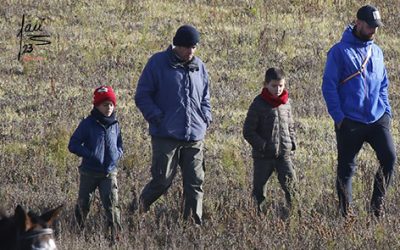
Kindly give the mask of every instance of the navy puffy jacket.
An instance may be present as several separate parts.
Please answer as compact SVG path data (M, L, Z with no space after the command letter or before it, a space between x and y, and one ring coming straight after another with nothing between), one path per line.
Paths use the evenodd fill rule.
M88 170L107 174L116 170L118 160L120 159L123 153L122 142L122 138L119 124L116 120L111 126L106 127L101 124L91 115L81 121L79 125L71 137L68 148L71 152L82 158L81 168L84 170Z

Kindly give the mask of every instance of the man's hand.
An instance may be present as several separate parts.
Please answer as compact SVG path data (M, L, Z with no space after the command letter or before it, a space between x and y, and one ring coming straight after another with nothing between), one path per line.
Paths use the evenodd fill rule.
M342 125L343 121L344 120L341 121L337 123L336 124L337 129L340 129Z

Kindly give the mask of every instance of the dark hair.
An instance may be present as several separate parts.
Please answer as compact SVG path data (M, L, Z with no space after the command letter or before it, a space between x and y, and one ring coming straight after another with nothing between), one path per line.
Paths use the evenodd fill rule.
M282 70L278 68L270 68L266 71L265 76L265 82L268 83L273 80L281 80L285 78L285 74L284 74L283 70Z

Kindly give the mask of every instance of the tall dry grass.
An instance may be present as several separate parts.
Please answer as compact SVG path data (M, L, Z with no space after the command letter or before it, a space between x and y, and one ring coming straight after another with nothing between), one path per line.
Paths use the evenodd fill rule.
M294 249L400 249L399 218L399 189L396 177L387 197L387 216L379 221L372 219L366 211L372 188L372 177L378 165L373 152L367 144L359 155L359 166L354 181L355 208L359 215L353 223L347 223L338 216L334 182L336 158L334 132L320 92L321 79L327 51L340 38L345 26L354 19L356 11L366 1L342 0L319 1L267 0L191 0L179 1L129 0L81 1L71 0L42 2L31 0L3 0L0 12L1 37L0 42L0 108L3 120L0 124L0 204L10 214L18 203L37 211L62 203L67 204L57 225L57 242L60 249L108 249L108 242L104 236L104 221L100 200L96 199L92 208L86 232L82 235L76 232L73 215L73 209L78 189L78 159L65 149L70 136L80 120L90 111L92 90L99 84L106 83L113 86L118 96L118 115L123 131L125 154L120 164L119 182L123 221L123 241L119 244L120 249ZM146 61L153 53L165 49L172 40L175 30L183 23L194 24L202 33L198 54L206 63L212 80L211 89L214 120L206 139L206 172L204 209L205 225L200 229L180 219L181 179L179 175L169 192L154 205L150 213L144 216L128 213L128 207L134 194L138 194L150 177L149 170L151 154L147 125L132 101L137 80ZM270 209L265 216L257 217L251 195L252 163L249 145L242 139L241 128L249 103L260 90L265 69L272 66L282 67L287 73L289 91L293 102L299 145L294 160L299 181L299 192L296 212L287 220L282 220L280 209L285 200L275 177L271 179L268 191ZM400 54L399 33L400 7L397 0L373 1L380 9L386 25L377 34L376 42L383 48L391 82L390 97L394 113L393 130L395 141L399 142L399 72L398 59ZM16 61L19 46L17 36L23 13L29 21L44 17L43 30L50 35L51 45L34 48L31 55L45 58L39 61L21 62Z

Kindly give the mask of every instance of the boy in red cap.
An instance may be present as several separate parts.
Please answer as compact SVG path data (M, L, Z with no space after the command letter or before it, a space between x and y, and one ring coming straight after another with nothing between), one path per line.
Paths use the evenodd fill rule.
M100 86L94 90L93 106L94 106L89 116L81 121L78 127L71 137L68 147L69 151L83 158L79 167L80 177L80 182L78 199L75 210L75 215L80 228L84 229L84 223L90 208L96 188L98 188L109 226L111 230L112 241L118 240L118 232L121 228L120 219L120 209L118 203L117 168L117 163L123 153L121 132L114 109L116 105L116 97L113 89L109 86Z

